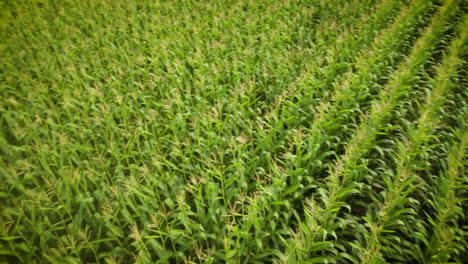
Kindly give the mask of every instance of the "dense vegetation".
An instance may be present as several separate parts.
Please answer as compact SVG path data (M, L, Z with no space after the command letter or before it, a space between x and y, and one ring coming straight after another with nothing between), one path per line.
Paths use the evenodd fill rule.
M337 0L243 1L81 0L1 0L0 13L0 263L448 263L468 263L468 181L466 153L468 143L467 2L459 0Z

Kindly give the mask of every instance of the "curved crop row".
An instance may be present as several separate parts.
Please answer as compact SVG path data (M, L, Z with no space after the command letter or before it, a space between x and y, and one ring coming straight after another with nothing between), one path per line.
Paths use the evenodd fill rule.
M370 113L361 123L346 149L345 154L338 159L332 168L325 188L317 192L317 196L320 203L316 204L312 201L307 211L308 215L305 222L301 227L304 237L325 237L329 234L335 235L336 229L346 229L346 222L340 222L338 214L341 207L351 209L346 202L347 198L351 197L353 193L359 193L359 180L364 176L366 163L363 157L373 146L373 142L376 136L380 133L384 133L386 123L390 118L395 107L407 93L411 86L412 76L420 70L422 64L426 62L431 55L431 51L438 41L439 35L443 33L444 25L443 20L447 21L449 17L445 14L440 14L426 30L425 34L417 41L413 50L405 62L397 69L396 73L382 90L378 101L374 101ZM303 250L308 251L307 244ZM328 243L329 247L335 243Z
M458 39L454 41L440 67L437 68L437 74L433 82L434 90L430 93L422 106L422 111L420 117L413 127L409 127L406 138L401 141L398 145L398 149L395 155L397 167L392 177L384 180L386 184L386 192L379 210L375 214L369 215L366 219L368 223L370 233L367 243L367 248L362 252L361 259L363 263L378 263L382 261L381 256L379 252L381 248L388 252L394 252L393 247L398 248L399 242L386 239L388 245L384 248L382 243L385 233L390 233L392 229L401 228L402 220L408 221L405 216L412 213L411 209L402 205L408 202L408 196L423 184L424 180L419 178L414 172L416 159L420 153L427 151L432 135L431 135L437 126L437 113L444 102L445 94L449 92L452 85L450 79L457 70L462 61L460 57L463 46L466 42L467 31L465 30ZM448 12L451 8L447 6L443 9ZM399 254L401 256L401 248Z

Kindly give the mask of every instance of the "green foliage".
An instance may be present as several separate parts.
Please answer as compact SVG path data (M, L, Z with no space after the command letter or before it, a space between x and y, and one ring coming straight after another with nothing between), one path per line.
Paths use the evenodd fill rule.
M466 168L468 98L467 47L467 20L463 1L388 0L256 1L109 1L7 0L0 2L0 222L0 263L429 263L466 262L468 253L468 182Z

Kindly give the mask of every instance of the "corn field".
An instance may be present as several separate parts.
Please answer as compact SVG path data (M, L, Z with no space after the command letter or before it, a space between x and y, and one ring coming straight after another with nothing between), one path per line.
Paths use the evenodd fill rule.
M0 263L313 263L468 263L468 125L468 2L464 0L245 0L241 1L117 0L0 0Z

